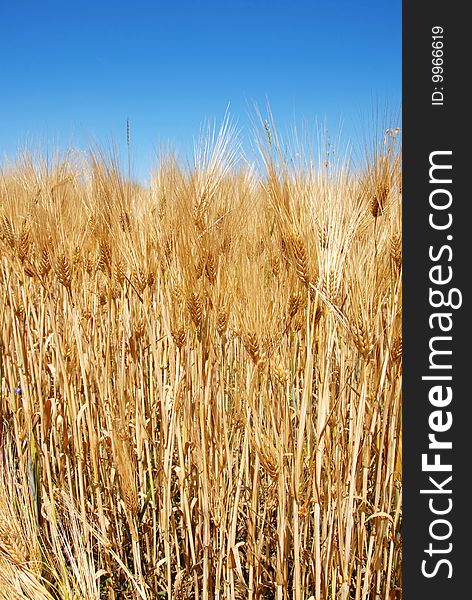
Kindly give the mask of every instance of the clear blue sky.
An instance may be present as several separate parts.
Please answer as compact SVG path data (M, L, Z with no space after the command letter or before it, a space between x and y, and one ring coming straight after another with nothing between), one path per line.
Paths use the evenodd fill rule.
M374 100L399 109L401 101L401 0L239 0L231 2L223 0L113 0L1 0L0 7L0 158L14 155L19 145L48 141L49 146L71 144L85 148L92 141L106 146L112 139L126 149L126 118L130 117L134 174L144 178L160 146L170 142L182 154L190 151L201 124L207 118L221 119L228 105L242 128L248 128L251 103L256 102L263 108L268 97L279 129L288 128L294 120L325 121L330 129L337 130L341 118L348 136L363 114L369 114Z

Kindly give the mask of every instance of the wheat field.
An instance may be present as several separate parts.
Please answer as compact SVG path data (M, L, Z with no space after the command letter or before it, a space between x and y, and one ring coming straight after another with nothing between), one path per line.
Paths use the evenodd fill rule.
M55 157L25 155L0 172L0 463L0 598L7 600L191 599L398 600L401 596L401 521L402 517L401 422L402 337L401 332L401 149L396 130L383 130L361 162L337 156L329 144L314 158L306 148L288 150L269 121L257 139L258 161L252 162L243 156L234 125L227 119L218 133L205 135L197 146L194 164L184 165L170 154L162 158L146 186L131 181L114 154L69 152Z

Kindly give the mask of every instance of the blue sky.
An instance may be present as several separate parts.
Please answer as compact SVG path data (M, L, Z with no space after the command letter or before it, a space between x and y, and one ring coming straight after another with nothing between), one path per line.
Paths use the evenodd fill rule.
M0 157L13 156L24 143L64 147L70 144L85 148L92 142L106 146L113 140L126 151L126 117L130 117L134 175L144 179L161 146L171 143L182 156L191 150L202 121L209 118L220 120L230 102L230 112L246 132L250 123L249 113L255 101L263 108L268 98L277 124L282 131L303 118L309 123L325 121L335 134L342 119L345 136L354 135L363 115L369 115L375 101L399 109L401 100L401 0L338 1L296 0L181 1L161 0L110 1L2 0L0 11Z

